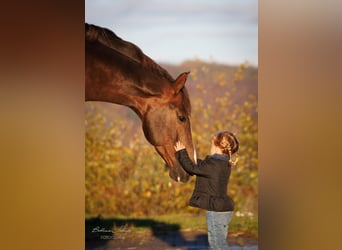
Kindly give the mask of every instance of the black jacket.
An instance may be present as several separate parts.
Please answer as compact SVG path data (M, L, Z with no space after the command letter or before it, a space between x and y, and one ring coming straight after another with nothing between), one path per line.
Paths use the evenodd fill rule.
M192 175L196 175L196 182L194 191L189 201L189 205L211 211L233 211L234 207L234 202L227 194L227 187L231 171L231 167L228 164L229 158L222 155L216 154L208 156L203 160L198 159L196 164L193 163L189 157L186 150L184 149L176 152L176 156L185 171Z

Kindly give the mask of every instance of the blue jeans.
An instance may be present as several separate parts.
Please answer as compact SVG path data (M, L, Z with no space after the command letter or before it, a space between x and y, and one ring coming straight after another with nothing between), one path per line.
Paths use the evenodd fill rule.
M206 220L208 228L208 239L211 249L218 250L225 250L229 249L228 246L227 238L228 230L228 225L230 221L232 216L232 211L224 212L207 211L206 214Z

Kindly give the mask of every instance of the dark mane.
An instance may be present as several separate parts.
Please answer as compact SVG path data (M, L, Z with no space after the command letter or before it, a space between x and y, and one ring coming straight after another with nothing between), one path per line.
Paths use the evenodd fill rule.
M85 39L89 41L96 41L116 51L117 52L122 54L149 70L151 70L161 76L166 78L171 82L175 81L170 74L164 69L143 53L141 49L132 43L124 40L119 37L113 32L108 29L104 28L91 24L85 23Z

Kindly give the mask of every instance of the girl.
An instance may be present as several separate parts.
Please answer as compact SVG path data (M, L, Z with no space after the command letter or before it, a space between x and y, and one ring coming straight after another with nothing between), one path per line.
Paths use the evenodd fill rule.
M186 172L192 175L196 175L196 181L193 193L189 201L189 205L207 210L206 215L206 220L208 228L208 238L209 244L212 249L228 249L227 237L228 231L228 225L230 221L234 207L234 202L227 194L227 187L231 171L231 167L237 163L237 156L233 162L232 157L239 150L239 144L238 140L234 134L228 131L220 131L213 136L211 142L211 148L210 155L203 160L198 159L196 164L191 161L182 142L178 141L174 147L176 151L176 157Z

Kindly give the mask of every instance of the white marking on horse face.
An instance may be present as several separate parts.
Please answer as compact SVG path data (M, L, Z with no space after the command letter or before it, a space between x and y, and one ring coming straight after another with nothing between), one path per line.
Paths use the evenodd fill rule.
M194 144L193 147L194 153L193 154L195 163L197 164L197 155L196 150ZM192 128L190 124L190 130L192 136Z
M180 177L178 175L177 180L178 183L180 181Z

